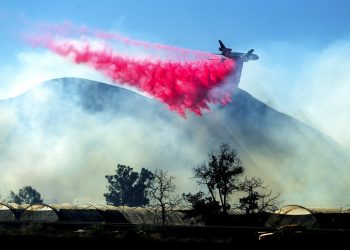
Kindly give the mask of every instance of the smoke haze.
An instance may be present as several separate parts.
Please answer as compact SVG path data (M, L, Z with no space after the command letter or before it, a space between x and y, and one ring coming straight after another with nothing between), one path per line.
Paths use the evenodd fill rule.
M332 206L343 205L342 192L348 188L346 180L348 176L345 166L347 162L346 152L333 141L318 132L291 118L270 109L244 92L238 89L233 97L233 102L225 106L211 106L213 112L207 113L200 117L190 114L187 119L183 119L156 101L124 89L76 78L67 78L48 82L39 86L22 96L1 102L1 136L2 140L0 168L2 172L0 180L8 193L10 189L16 190L25 185L31 185L42 193L42 197L49 203L75 202L104 203L103 194L107 190L104 175L113 173L117 164L129 165L137 169L144 167L152 170L156 168L166 169L175 176L178 192L193 192L198 189L192 177L191 168L206 160L209 152L223 142L228 142L237 147L249 176L260 176L276 192L282 192L282 199L288 203L307 204L313 206ZM328 192L336 189L336 193Z
M113 173L117 164L129 165L137 169L144 167L151 169L163 168L175 175L179 193L199 190L192 178L191 168L207 159L207 153L224 141L238 147L249 176L261 176L272 190L282 193L281 197L285 204L295 203L307 206L344 206L349 204L344 195L348 190L348 149L344 149L327 136L305 128L298 123L294 129L284 123L256 103L238 98L245 95L234 95L228 106L219 106L209 103L212 112L204 112L202 118L189 113L186 120L169 111L166 106L146 97L125 92L121 96L110 89L102 92L91 86L84 91L79 88L75 90L63 86L76 86L81 80L59 80L46 84L39 84L48 79L70 76L81 77L116 85L111 79L86 65L69 63L56 54L37 49L18 52L18 64L0 67L1 83L0 97L16 96L34 86L27 94L0 102L0 180L4 198L10 190L17 191L20 187L31 185L41 193L47 203L75 202L104 203L102 194L107 191L104 175ZM274 43L272 48L258 49L260 61L245 64L240 87L278 110L291 115L331 136L344 146L350 147L350 139L347 132L350 122L347 109L349 105L349 66L350 47L347 41L339 41L317 52L308 47L303 58L296 58L299 49L293 43L279 49ZM144 58L143 49L151 50L146 45L140 50L131 51L136 58ZM232 89L223 82L221 87ZM189 61L198 61L194 55ZM161 60L163 55L155 54Z
M242 73L241 87L259 99L280 111L293 116L331 136L343 145L350 149L350 137L347 131L350 124L350 115L348 115L348 108L350 105L350 99L347 97L350 92L350 75L349 71L350 45L349 41L339 40L321 50L314 51L312 48L301 47L294 44L271 44L270 52L265 48L257 49L260 53L260 63L246 64L243 75Z

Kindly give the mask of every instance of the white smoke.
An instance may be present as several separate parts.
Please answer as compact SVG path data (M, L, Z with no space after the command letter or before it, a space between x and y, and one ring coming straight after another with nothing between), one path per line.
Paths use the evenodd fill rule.
M163 110L162 114L153 109L141 114L137 113L138 107L143 106L143 101L133 103L123 100L118 104L131 112L116 115L112 113L92 114L70 102L75 96L67 96L67 99L57 99L51 89L37 88L31 95L30 103L26 103L25 116L19 116L16 107L0 106L0 183L4 194L8 194L11 189L15 191L26 185L31 185L39 191L46 202L53 203L74 202L105 203L103 195L107 183L104 176L113 173L117 164L131 165L136 170L145 167L151 170L156 168L167 169L169 173L175 175L178 192L193 192L197 187L192 177L191 168L207 159L207 153L223 142L231 142L235 135L230 134L229 117L222 116L214 110L203 117L190 116L185 120L159 104ZM350 117L346 115L347 99L349 74L346 69L349 65L346 60L350 54L349 42L341 42L324 49L316 58L311 51L312 59L305 55L294 69L292 62L285 66L268 59L270 53L259 53L261 60L246 63L242 72L241 87L247 90L255 96L281 111L291 114L326 132L342 144L349 146L349 137L346 132ZM249 176L261 176L274 191L281 191L283 201L303 204L308 201L315 206L319 204L333 205L337 197L327 200L322 196L318 196L320 190L331 190L330 186L334 182L327 182L328 171L319 171L316 165L311 165L306 162L290 163L288 159L266 159L263 154L269 150L262 145L263 150L251 153L245 162ZM54 78L72 76L107 82L100 74L81 65L68 64L65 60L47 52L34 52L18 53L18 64L11 68L11 64L6 68L2 67L0 95L4 97L18 94L39 83ZM51 107L35 110L38 104L47 105ZM321 188L315 188L314 183L327 183ZM295 151L298 146L296 142L288 146ZM299 166L309 167L309 171L300 170ZM51 115L61 113L63 118ZM282 52L275 56L281 58ZM278 169L271 167L280 165ZM343 183L340 178L339 185Z
M79 77L86 78L98 81L109 82L107 79L97 72L83 65L76 65L70 64L64 59L48 51L27 51L18 53L14 62L6 63L5 65L1 65L0 70L0 99L5 99L17 96L23 93L29 89L45 81L52 79L64 77Z
M350 66L350 41L338 41L326 47L320 51L314 51L312 47L309 50L303 49L292 44L283 46L275 45L271 47L269 51L257 49L260 54L260 62L258 61L245 64L242 76L241 87L259 99L270 105L278 110L291 115L313 126L327 134L346 147L350 148L350 136L347 131L350 124L350 115L348 115L348 108L350 105L350 98L347 97L350 92L350 71L348 70Z

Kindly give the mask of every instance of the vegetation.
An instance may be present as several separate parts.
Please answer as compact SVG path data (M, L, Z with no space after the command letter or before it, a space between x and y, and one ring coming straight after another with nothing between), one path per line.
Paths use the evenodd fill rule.
M231 149L229 144L221 144L217 150L210 153L207 162L193 168L194 176L200 186L205 186L208 192L207 196L203 191L194 194L190 193L182 195L184 201L190 205L191 211L188 216L200 218L206 224L230 223L228 219L228 211L232 209L238 209L248 215L258 215L262 213L275 211L278 207L279 203L279 194L275 195L264 186L262 179L255 177L242 179L245 170L235 148ZM234 197L238 198L238 203L232 205L229 200ZM232 194L244 192L245 196L239 198ZM256 216L251 218L259 218Z
M166 224L168 216L181 206L185 204L190 208L186 214L192 218L197 218L205 224L215 224L230 223L228 219L230 217L228 212L233 209L238 209L248 215L256 215L265 212L270 212L276 210L279 204L279 194L273 195L271 190L268 190L262 179L255 177L249 178L244 175L245 170L240 159L236 148L231 148L229 144L223 144L209 154L207 161L193 168L193 175L198 184L206 189L193 194L192 193L182 194L182 198L176 195L175 178L166 171L161 169L157 169L153 172L144 168L138 172L129 166L118 164L113 175L106 175L108 192L104 194L107 204L118 206L124 206L137 207L142 206L150 208L156 215L161 217L162 227ZM12 190L8 201L19 204L28 203L28 204L39 203L43 203L40 193L30 186L27 186L20 189L17 195ZM233 194L240 194L244 192L243 198ZM237 198L236 203L231 202L231 198ZM250 216L250 218L257 218L254 216Z
M199 218L199 220L205 223L209 224L213 224L220 214L220 209L221 209L220 205L217 201L213 201L212 197L208 196L207 196L201 191L198 192L192 195L191 193L185 194L185 193L182 195L184 202L190 204L190 212L188 213L188 217L193 218Z
M196 180L200 186L204 186L208 193L202 191L192 194L193 193L182 194L181 198L175 194L175 189L174 176L169 175L167 171L158 169L152 172L144 168L141 169L140 173L136 172L129 166L122 165L118 164L115 174L106 176L109 185L107 187L109 192L104 194L107 203L118 206L125 205L133 207L140 206L146 206L152 209L156 214L159 213L161 217L163 226L166 224L167 216L176 209L179 209L179 205L187 204L190 208L188 215L193 218L197 218L207 224L220 223L227 222L228 211L233 208L241 210L246 214L256 214L273 211L277 209L279 204L278 199L280 194L272 195L272 191L268 191L266 186L263 185L263 180L256 177L243 179L245 170L240 159L236 148L231 148L229 144L223 143L209 154L207 161L193 168L193 173ZM247 195L238 198L238 202L234 204L230 203L230 198L234 198L233 194L243 192Z
M239 187L240 182L239 177L243 175L244 171L241 161L235 148L231 149L228 144L221 144L217 152L212 152L209 156L208 162L194 168L194 176L197 180L198 184L206 186L210 194L212 203L220 202L220 208L223 214L227 214L227 211L230 209L229 198L232 193L239 190L240 186Z
M150 204L152 208L155 208L155 211L160 211L162 220L163 227L166 223L167 215L173 211L180 202L181 200L180 198L174 195L175 190L174 177L169 175L167 171L158 169L156 169L153 173L154 178L152 182L151 182L149 194L150 194L151 204Z
M114 175L107 175L105 176L107 180L108 184L107 188L109 192L104 194L107 204L118 206L144 206L149 204L148 190L154 178L152 172L144 168L141 169L140 173L136 172L129 166L122 165L118 164Z
M247 196L243 197L239 199L240 204L239 207L242 210L247 214L259 213L264 212L272 212L277 210L279 203L278 199L280 194L272 195L272 191L265 192L267 187L263 185L263 180L254 177L250 179L246 179L241 183L240 188L243 191L247 193Z
M10 196L8 200L8 202L20 204L39 204L43 203L43 200L41 198L41 194L33 188L30 186L26 186L18 190L20 191L16 194L12 191L10 192Z

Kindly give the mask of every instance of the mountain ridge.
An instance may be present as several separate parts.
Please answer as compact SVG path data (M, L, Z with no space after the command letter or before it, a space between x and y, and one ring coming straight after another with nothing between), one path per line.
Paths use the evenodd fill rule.
M240 88L234 91L232 102L225 106L213 105L210 112L206 112L200 117L189 113L186 120L158 101L120 87L80 78L62 78L47 81L17 97L0 102L0 106L6 106L12 110L18 122L7 137L10 144L19 145L31 134L34 141L39 140L36 154L40 154L47 141L53 140L50 145L59 152L63 149L67 158L55 164L58 169L67 164L77 165L77 171L84 169L85 159L79 158L90 154L95 156L94 160L103 165L103 169L109 169L112 161L122 159L131 165L139 165L167 166L168 170L181 171L189 175L192 170L188 167L205 159L207 153L221 143L225 142L237 147L247 170L247 174L261 177L275 189L285 194L290 202L298 203L299 192L311 202L321 200L314 195L313 187L317 186L320 193L330 192L330 187L349 188L339 181L348 177L345 167L350 162L348 152L330 137L306 124L290 116L276 110L261 102ZM8 164L20 164L19 160L12 159L10 150L4 157ZM324 200L333 202L341 200L337 195L331 194ZM24 159L38 160L35 154L23 153ZM86 168L92 171L98 171L91 166ZM143 157L136 156L144 150ZM77 150L77 158L71 151ZM45 149L46 155L52 152Z

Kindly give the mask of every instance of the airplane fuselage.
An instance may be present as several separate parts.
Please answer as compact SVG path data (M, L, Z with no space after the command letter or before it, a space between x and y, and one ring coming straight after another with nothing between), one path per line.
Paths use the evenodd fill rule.
M255 54L250 53L252 54L250 54L237 52L231 52L231 53L227 55L222 55L228 58L232 59L236 61L237 60L244 59L244 61L256 60L260 58Z
M220 54L223 58L228 58L234 61L235 63L235 72L233 76L234 77L234 81L237 85L239 83L242 71L244 61L245 62L247 62L251 60L256 60L260 58L255 54L253 54L254 50L252 49L247 52L247 53L234 52L233 53L231 48L227 48L220 39L219 41L220 47L219 46L219 51L223 52Z

